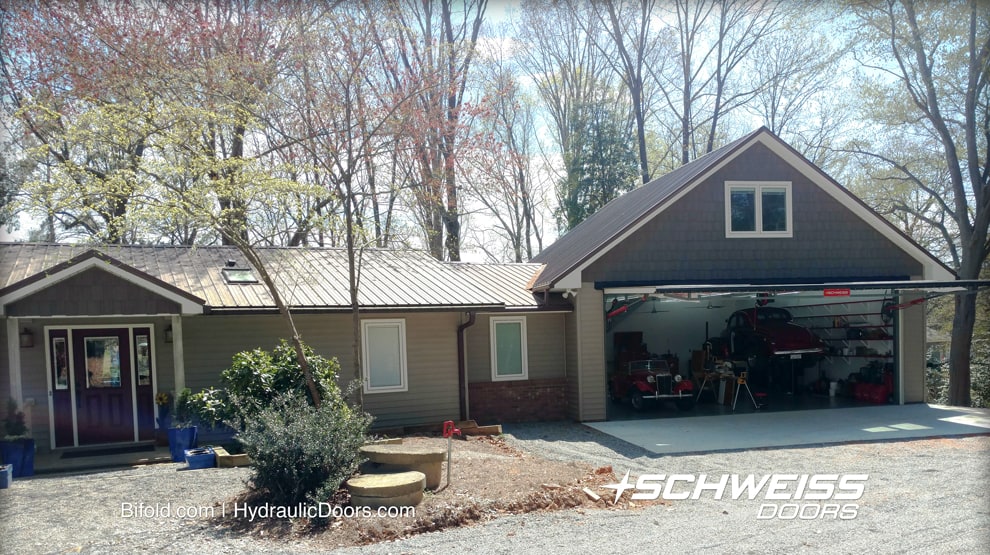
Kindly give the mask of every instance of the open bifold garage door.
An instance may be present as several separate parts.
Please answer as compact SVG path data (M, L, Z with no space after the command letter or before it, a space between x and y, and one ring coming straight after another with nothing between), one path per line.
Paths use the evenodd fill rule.
M885 282L802 285L737 285L661 286L604 290L606 327L605 348L608 370L609 420L698 414L707 415L760 410L792 410L924 402L926 366L930 344L926 342L926 301L935 297L968 290L958 282Z

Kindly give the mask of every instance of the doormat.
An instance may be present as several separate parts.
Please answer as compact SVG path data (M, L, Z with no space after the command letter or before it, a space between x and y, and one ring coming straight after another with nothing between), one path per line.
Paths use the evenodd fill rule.
M86 457L102 456L155 451L155 446L151 444L145 445L132 445L75 450L66 452L61 455L61 459L68 459Z

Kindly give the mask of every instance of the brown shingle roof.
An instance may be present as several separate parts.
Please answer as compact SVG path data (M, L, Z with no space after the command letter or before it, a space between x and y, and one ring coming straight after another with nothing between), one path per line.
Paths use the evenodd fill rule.
M365 250L362 255L358 303L365 309L411 309L537 307L536 299L525 288L539 266L530 264L493 266L448 264L437 261L423 251ZM274 309L274 303L263 284L228 284L220 272L229 259L246 268L246 262L235 247L108 246L9 243L0 245L0 290L11 291L33 276L46 273L55 266L94 249L150 277L204 300L211 311ZM346 250L330 248L257 248L259 253L288 303L298 310L319 310L348 309L349 303Z

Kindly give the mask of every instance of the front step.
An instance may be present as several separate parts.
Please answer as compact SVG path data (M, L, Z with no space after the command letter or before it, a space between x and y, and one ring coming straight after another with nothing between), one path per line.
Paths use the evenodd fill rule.
M422 472L414 471L393 473L364 475L346 480L345 485L351 495L351 506L367 506L373 508L395 506L416 506L422 501L426 477Z

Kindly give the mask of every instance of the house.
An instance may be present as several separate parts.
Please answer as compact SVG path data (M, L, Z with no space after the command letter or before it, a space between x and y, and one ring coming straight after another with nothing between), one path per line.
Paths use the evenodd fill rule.
M765 301L786 309L831 345L813 374L793 372L792 380L842 379L868 365L889 375L893 403L924 401L925 294L961 284L945 266L765 128L760 129L611 202L527 264L440 263L422 252L370 250L362 254L359 300L365 408L381 427L428 424L466 417L495 422L569 418L586 422L611 418L606 401L608 372L623 372L622 345L631 340L679 359L685 376L700 347L719 331L734 311ZM44 449L147 440L155 433L154 393L215 385L236 351L271 346L289 334L267 291L233 247L109 246L1 244L0 263L0 397L13 397L30 409L32 433ZM260 255L275 276L304 340L320 354L339 357L346 381L352 365L352 329L345 250L314 248L260 248Z
M261 347L268 349L290 334L267 290L234 247L91 246L11 243L0 245L0 304L4 326L0 326L0 396L17 398L30 412L32 432L39 445L50 449L152 439L156 424L155 393L214 387L235 352ZM537 298L526 287L540 266L531 264L482 265L442 263L419 251L365 250L362 255L360 291L364 405L379 427L434 424L466 415L470 402L476 418L506 421L564 417L563 351L540 347L561 334L568 305L552 295ZM314 248L259 248L259 253L293 311L300 334L318 353L339 358L345 384L352 369L352 320L348 290L346 250Z

